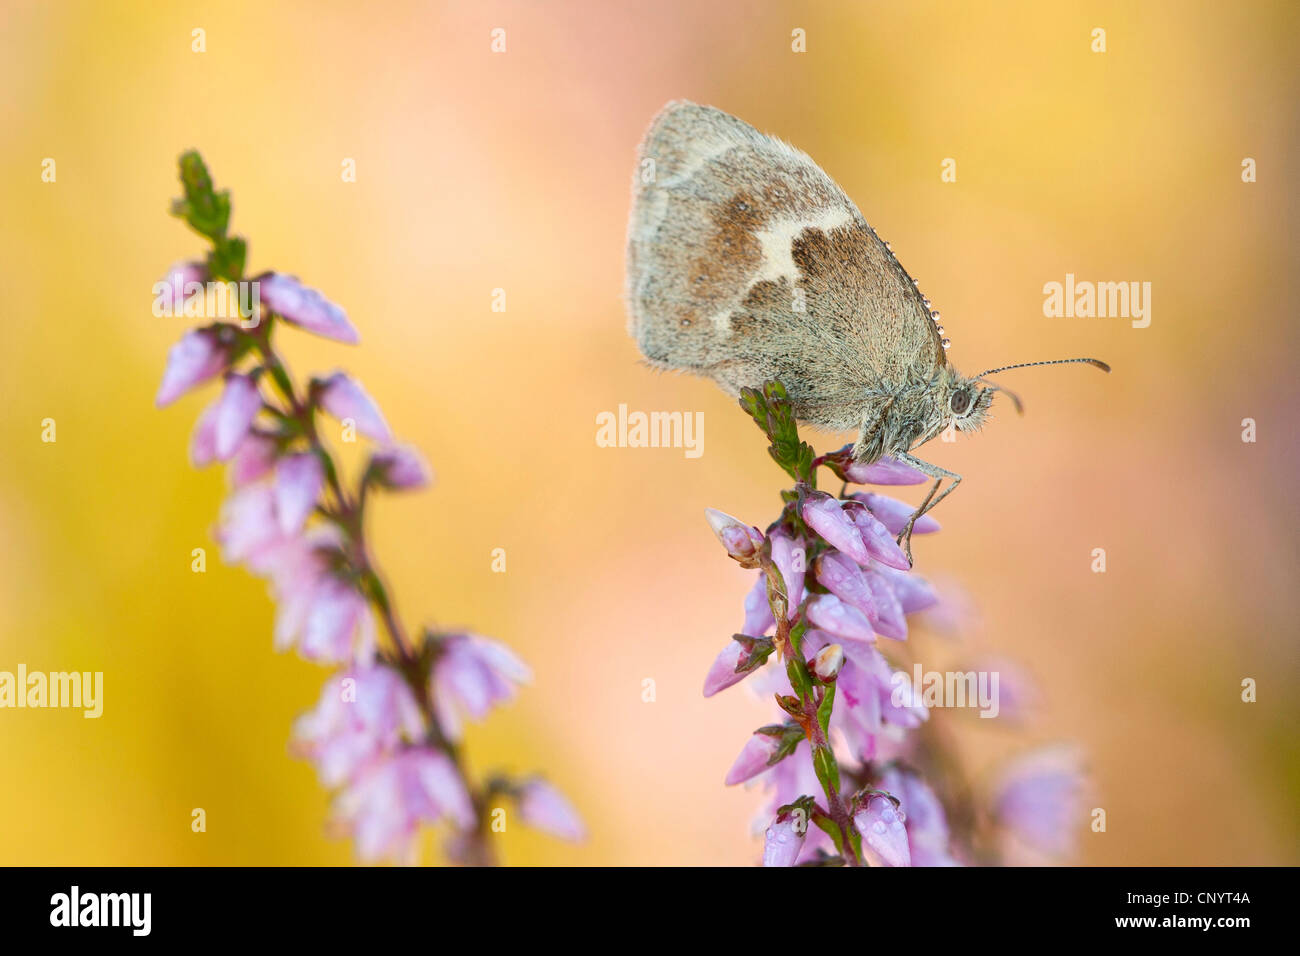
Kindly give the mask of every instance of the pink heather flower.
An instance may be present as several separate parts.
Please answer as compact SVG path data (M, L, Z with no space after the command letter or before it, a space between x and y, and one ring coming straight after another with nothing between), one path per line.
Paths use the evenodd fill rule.
M875 629L879 635L896 640L907 640L908 627L905 614L889 578L885 576L885 568L866 571L865 576L877 610Z
M341 825L354 838L358 855L365 861L394 858L404 862L414 862L415 835L420 823L433 824L446 817L461 829L471 828L476 820L471 799L450 759L444 753L421 747L405 749L392 756L380 757L363 768L337 799L335 809Z
M272 593L277 605L273 647L280 653L291 648L304 628L318 587L329 584L333 576L331 569L336 563L343 535L334 524L320 524L307 529L302 535L281 539L271 546L262 550L252 563L254 572L270 577Z
M888 496L875 493L855 493L852 498L865 504L874 517L882 523L890 534L894 536L901 534L912 515L916 510L913 506ZM918 519L913 526L913 534L927 534L940 530L940 525L931 515L925 515Z
M795 865L803 846L808 824L806 820L802 822L792 814L787 814L785 818L776 820L766 829L762 865L766 867L791 867Z
M898 617L924 610L937 604L939 600L930 584L917 574L883 566L879 566L873 569L880 579L881 577L898 604Z
M395 490L413 489L425 486L432 480L432 473L422 456L415 448L407 445L394 445L373 453L367 470L382 486Z
M216 431L217 413L220 403L219 399L206 407L200 414L191 437L190 452L191 463L195 467L204 467L216 459Z
M745 679L752 671L737 673L736 669L744 652L743 645L732 639L718 655L706 676L702 696L709 697Z
M904 771L895 766L885 771L878 785L879 789L886 790L899 799L906 826L912 865L922 867L959 865L949 852L950 836L944 809L931 788L915 773Z
M272 492L267 483L254 483L235 490L222 505L215 536L222 549L223 559L228 563L237 564L255 557L263 549L279 542L281 536L275 516Z
M815 575L819 583L845 604L859 611L874 624L878 617L875 601L866 576L857 563L838 551L828 551L818 556L815 563Z
M1085 785L1077 754L1067 748L1051 748L1030 753L1018 759L1006 769L993 801L995 817L1006 830L1028 846L1054 857L1066 857L1073 851L1075 834L1084 819Z
M295 277L279 273L268 273L258 278L258 290L261 303L286 321L319 335L349 344L359 343L359 336L340 307L326 299L320 292L304 285Z
M778 530L771 535L771 556L784 581L787 598L787 618L793 618L803 598L806 564L804 544L801 540L792 540L784 531Z
M719 510L706 507L705 515L713 532L730 556L748 567L755 566L764 538L758 530Z
M731 786L744 782L770 769L768 763L781 744L781 737L756 731L748 740L725 777L724 785Z
M320 382L318 400L321 408L340 421L352 420L359 431L371 438L385 443L393 441L393 436L377 405L357 382L341 372L337 372Z
M878 865L897 867L912 866L907 832L904 825L904 816L887 797L871 794L865 806L854 815L853 821L863 839L864 848Z
M872 624L869 618L857 608L843 602L833 594L817 594L806 604L806 614L810 623L840 638L852 641L874 642L876 638Z
M304 659L327 663L340 663L354 659L367 660L372 654L375 641L374 624L367 601L351 584L326 574L312 587L297 641L298 651Z
M567 841L578 842L586 838L586 829L578 812L563 794L544 780L534 779L524 784L517 798L520 817L527 825Z
M866 566L869 562L871 555L857 525L852 521L839 500L825 493L814 492L802 503L801 514L805 523L826 541L861 565Z
M302 452L282 458L276 467L274 490L274 504L280 530L287 535L298 532L314 509L323 487L325 479L322 465L318 456L312 452Z
M424 735L424 725L419 705L407 682L394 670L384 665L349 669L333 676L326 683L316 708L298 717L293 732L295 749L314 763L323 785L333 789L352 779L365 763L381 752L394 750L402 740L417 741Z
M232 484L237 488L259 479L270 473L276 462L278 447L274 439L251 431L240 444L230 462L229 473Z
M884 457L872 464L867 465L856 463L850 464L845 470L848 481L857 484L897 485L911 485L923 483L929 480L926 475L890 457Z
M216 457L223 462L229 460L248 433L254 419L262 407L262 398L255 381L250 376L240 373L232 373L227 377L226 384L216 408L214 447Z
M191 389L215 377L225 369L230 357L230 350L220 342L215 331L206 328L188 331L169 351L162 382L155 400L156 406L161 408L169 404Z
M168 287L156 295L155 306L164 309L163 315L183 315L183 307L188 298L201 292L208 276L206 266L200 262L181 261L174 264L155 287L164 284Z
M847 507L843 510L849 516L860 533L864 546L872 558L884 565L906 571L911 567L904 552L895 541L895 536L859 502L852 507Z
M433 667L432 679L434 703L440 724L450 738L457 741L461 734L461 722L458 709L465 711L472 720L482 720L493 706L511 700L514 696L516 684L531 681L531 671L505 644L473 634L456 634L442 641L441 651Z
M760 570L754 585L746 596L744 604L745 615L742 633L752 636L763 636L776 625L768 599L766 574Z

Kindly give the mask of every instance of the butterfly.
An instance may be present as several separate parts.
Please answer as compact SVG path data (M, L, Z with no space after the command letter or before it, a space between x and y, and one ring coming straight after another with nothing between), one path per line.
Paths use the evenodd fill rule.
M936 480L897 538L911 562L910 539L914 523L956 489L962 476L912 455L912 451L951 426L964 433L980 428L999 388L985 376L1028 365L1087 363L1109 371L1108 365L1091 357L1006 366L966 377L947 360L950 342L928 300L843 190L806 154L723 111L680 100L667 105L653 121L639 148L628 237L626 289L630 333L650 365L709 377L731 395L778 379L785 387L798 420L829 430L857 430L853 459L866 465L889 455Z

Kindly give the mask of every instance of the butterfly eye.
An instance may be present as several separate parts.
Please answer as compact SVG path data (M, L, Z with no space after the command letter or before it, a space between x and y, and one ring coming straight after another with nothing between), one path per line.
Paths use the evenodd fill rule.
M954 414L961 415L967 411L971 403L971 396L968 391L962 390L954 393L950 400L950 409Z

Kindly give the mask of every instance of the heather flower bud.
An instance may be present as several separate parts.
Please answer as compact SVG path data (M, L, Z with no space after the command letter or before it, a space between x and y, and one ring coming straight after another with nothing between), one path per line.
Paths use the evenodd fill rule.
M872 558L887 566L906 571L910 569L911 565L903 551L895 541L895 535L891 534L884 524L859 503L854 501L853 506L844 509L858 530L865 547Z
M731 557L739 562L745 567L757 567L760 550L763 544L764 537L756 528L746 525L735 518L715 509L705 508L706 517L715 535Z
M771 536L771 553L772 561L780 572L785 586L788 617L793 618L804 596L804 581L806 570L806 553L802 541L792 540L783 530L777 530Z
M215 329L206 328L188 331L169 351L162 383L155 399L156 407L162 407L174 401L184 393L221 373L228 363L231 351L227 343L223 342Z
M818 594L808 602L806 611L809 622L817 627L843 639L870 642L875 642L875 630L869 618L856 608L843 602L833 594Z
M882 523L890 534L897 536L902 533L908 521L916 509L905 502L878 493L856 493L852 497L866 505L872 515ZM938 531L941 525L930 515L921 516L915 523L912 530L912 534L926 534Z
M377 441L392 442L393 436L377 405L359 384L342 372L336 372L324 380L313 382L319 404L328 413L341 421L349 419L354 422L357 430Z
M861 835L865 846L881 865L893 867L906 867L911 865L910 847L903 814L888 797L874 793L853 817L853 822Z
M320 459L313 452L303 452L288 456L281 460L276 468L274 495L275 510L280 530L287 535L299 531L314 508L323 488L325 479Z
M261 303L286 321L321 336L350 344L359 343L359 336L341 308L324 297L319 291L303 285L296 277L278 273L268 273L258 278L258 291Z
M914 485L926 482L929 478L923 473L890 457L884 457L871 464L851 463L844 469L845 478L850 482L856 484L901 485Z
M830 544L864 566L869 562L871 555L860 531L844 508L839 500L825 493L815 492L807 497L801 508L801 515L808 526Z
M822 681L832 681L838 674L845 661L843 648L838 644L830 644L819 651L816 655L813 662L813 670Z
M802 849L807 830L807 822L791 814L785 818L774 821L766 830L762 865L766 867L790 867L794 866Z
M518 807L521 819L528 825L570 842L585 840L586 830L579 813L560 791L544 780L534 779L524 784L517 795Z
M432 672L433 700L440 725L450 739L459 741L462 731L462 712L475 721L482 720L492 707L513 699L517 685L531 681L531 673L527 665L502 643L473 634L457 634L444 638Z
M216 408L214 449L217 460L226 461L232 457L247 434L262 404L262 399L254 379L249 375L234 373L229 376Z
M755 732L748 740L727 774L724 783L729 787L746 781L769 769L770 762L782 745L782 736L759 732Z
M828 551L819 556L815 563L815 575L818 582L840 600L862 612L874 624L878 616L875 601L867 579L863 571L856 563L840 552Z
M371 457L368 469L368 477L384 487L394 490L401 490L417 488L428 484L432 479L431 471L421 455L416 449L405 445L394 445L376 452Z

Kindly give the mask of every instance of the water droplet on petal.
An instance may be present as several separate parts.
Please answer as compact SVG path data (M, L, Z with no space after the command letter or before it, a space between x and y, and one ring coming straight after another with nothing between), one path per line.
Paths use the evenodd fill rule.
M929 314L933 320L938 321L940 318L940 311L933 311Z
M951 340L947 338L943 338L941 341L941 345L946 351L951 345Z
M936 325L936 332L942 337L945 331L943 327Z

